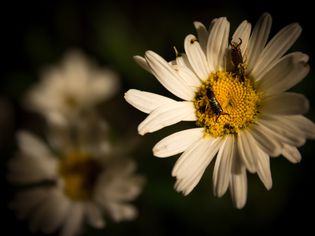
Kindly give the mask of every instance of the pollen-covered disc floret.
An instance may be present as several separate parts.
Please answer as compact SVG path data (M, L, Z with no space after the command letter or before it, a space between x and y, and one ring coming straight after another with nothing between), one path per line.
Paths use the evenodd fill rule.
M205 133L215 137L223 136L229 134L235 134L252 124L255 120L259 111L261 96L255 89L253 81L247 78L244 79L244 81L240 81L239 77L229 72L218 71L220 72L211 73L208 79L204 81L195 94L194 105L196 109L197 125L200 126L205 127Z

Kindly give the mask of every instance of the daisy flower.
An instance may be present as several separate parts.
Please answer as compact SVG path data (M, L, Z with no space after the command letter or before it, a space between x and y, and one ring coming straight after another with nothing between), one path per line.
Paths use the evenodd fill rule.
M75 132L76 138L73 138L74 133L68 136L52 137L50 139L54 145L47 145L36 136L28 132L22 131L18 133L18 145L20 150L17 156L9 162L9 172L8 177L9 181L23 187L22 191L17 192L16 196L9 206L16 211L18 217L22 219L29 219L31 232L40 231L47 233L51 233L59 229L60 235L71 236L80 233L85 222L96 228L102 228L106 225L102 214L109 216L116 222L133 219L138 215L135 207L129 203L137 197L141 191L144 181L143 177L134 173L136 168L135 162L130 159L117 156L111 145L103 140L95 143L98 135L96 127L90 130L90 136L94 136L93 140L85 136L86 127L82 126L78 130L83 132ZM98 128L99 133L105 132L102 123ZM52 147L60 143L64 145L57 147ZM72 137L72 141L68 143L69 137ZM52 140L59 140L57 143Z
M26 106L30 109L35 111L45 116L51 122L57 124L63 124L84 112L97 104L113 95L118 89L118 78L115 73L107 69L99 68L89 60L81 53L77 51L72 51L67 54L61 64L43 71L40 82L32 87L26 97Z
M153 51L147 51L144 57L135 56L135 61L146 70L153 74L166 89L183 101L179 101L153 93L131 89L124 94L127 102L149 115L138 127L139 134L151 133L181 121L195 121L196 127L171 134L156 144L153 149L154 156L163 158L182 153L171 172L176 179L175 189L186 195L190 193L198 183L210 162L215 159L213 174L213 191L215 196L222 197L229 187L233 202L238 209L245 205L247 197L247 172L257 173L260 179L268 190L273 186L270 168L270 158L282 155L291 162L296 163L302 159L297 148L304 144L307 138L315 139L315 125L302 115L309 110L309 102L303 95L287 91L302 80L309 73L308 56L300 52L285 54L299 36L302 30L299 24L293 23L283 28L268 42L272 22L271 15L264 13L251 32L251 23L245 20L238 26L230 41L229 37L230 25L225 17L214 19L208 29L200 22L194 22L198 37L190 34L184 40L185 53L176 56L176 60L168 62Z

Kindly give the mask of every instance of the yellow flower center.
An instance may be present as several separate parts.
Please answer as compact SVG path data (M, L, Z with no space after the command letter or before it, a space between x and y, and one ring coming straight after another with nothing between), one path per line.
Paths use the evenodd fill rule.
M69 95L65 95L64 100L65 103L68 108L72 109L76 109L78 106L78 102L75 96L73 95L67 94Z
M59 167L59 173L64 181L64 185L63 189L66 196L75 201L82 201L90 199L95 185L96 180L102 170L98 162L92 159L90 155L79 151L72 151L65 156L60 162Z
M255 90L253 81L246 77L241 80L240 77L230 72L218 71L220 72L211 73L208 79L202 83L202 84L196 92L194 100L194 105L196 109L197 121L197 125L205 128L205 133L215 137L223 136L229 134L236 134L241 130L247 127L254 122L256 117L259 112L260 103L261 99L261 95Z

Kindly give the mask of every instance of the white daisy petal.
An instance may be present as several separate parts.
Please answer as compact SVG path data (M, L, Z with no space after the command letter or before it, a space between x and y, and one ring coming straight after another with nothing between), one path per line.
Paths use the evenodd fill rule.
M234 33L232 37L232 42L236 42L238 43L241 38L242 42L240 46L241 52L243 53L243 57L246 58L246 52L247 46L249 39L251 31L251 25L248 21L244 20L238 27Z
M111 71L103 69L104 70L95 70L93 74L94 74L93 79L87 85L89 91L93 91L93 96L90 96L90 98L91 102L96 103L99 101L108 99L112 96L113 96L116 91L119 90L119 80L117 74L116 74Z
M28 132L24 131L19 131L17 135L19 147L21 151L27 155L38 158L46 158L49 153L50 153L48 149L44 143L34 135Z
M22 152L18 157L14 158L8 162L9 173L8 173L7 177L10 182L17 184L30 184L43 181L44 180L54 180L56 177L57 160L53 159L46 159L44 155L42 159L35 157L25 156Z
M219 18L215 18L213 19L212 19L210 23L208 28L208 32L210 33L212 29L215 24L215 23L218 19Z
M277 137L268 129L266 127L259 124L257 124L252 126L252 128L248 134L252 135L258 144L261 149L269 155L275 157L275 156L279 156L281 153L282 148L278 141Z
M201 167L195 171L189 178L185 178L177 179L175 184L174 187L175 188L177 192L182 192L184 196L187 196L194 188L199 182L205 170L203 167Z
M201 22L196 21L192 23L194 23L195 30L196 29L199 42L202 49L205 54L206 51L206 46L208 38L208 34L209 34L206 28Z
M272 186L272 180L270 168L270 160L268 154L267 154L261 150L262 149L257 148L257 154L256 152L257 158L257 173L260 179L263 183L267 190L270 190Z
M201 139L186 150L177 161L174 167L171 175L177 177L177 182L175 186L176 190L184 193L184 195L189 194L200 180L205 170L217 152L219 148L221 143L221 139L211 139L209 140Z
M231 174L232 160L234 155L234 151L236 151L236 148L234 136L233 135L231 136L226 138L225 143L221 146L216 159L214 168L213 173L213 191L215 196L220 197L224 195L229 185L230 176Z
M137 211L133 206L129 204L126 204L116 203L113 202L108 205L108 210L110 213L114 221L119 222L123 220L130 220L134 219L137 215Z
M237 143L239 154L241 159L244 163L246 167L251 173L255 173L257 169L256 150L257 152L256 147L254 144L256 144L255 140L254 139L249 133L249 132L245 130L241 132L240 132L238 136Z
M24 131L19 131L17 135L19 147L20 150L16 157L9 161L8 164L9 171L8 176L8 181L18 184L24 184L38 182L45 180L54 180L56 176L56 170L57 162L48 149L48 147L38 138L34 135L28 132Z
M146 113L150 113L151 112L162 105L169 103L175 102L175 100L169 98L164 96L148 92L138 90L134 89L131 89L126 92L124 97L129 104L130 104L141 111Z
M202 49L201 48L199 43L194 35L187 35L185 39L184 45L186 54L189 61L196 74L203 80L207 79L210 71L208 66L207 63L206 57Z
M293 163L299 163L301 161L302 157L300 153L296 147L285 144L283 149L282 154L286 159Z
M246 202L247 198L247 180L246 169L244 165L242 163L239 156L238 156L237 152L233 152L235 153L233 159L232 166L232 170L230 178L230 182L229 184L231 197L234 204L236 208L240 209L243 208Z
M260 18L256 24L254 28L248 44L248 64L247 71L249 74L256 64L257 61L267 42L271 27L272 23L272 19L269 13L264 13Z
M94 227L99 229L104 227L105 225L105 223L100 208L98 208L98 206L91 202L90 202L86 204L85 211L86 217L89 224Z
M204 129L202 128L194 128L192 129L191 129L180 131L166 137L157 143L153 148L153 154L158 157L167 157L175 155L184 151L191 145L202 137L205 134L203 133Z
M229 24L228 20L224 26L224 30L222 33L222 38L220 50L218 56L218 61L216 66L214 67L218 70L223 70L226 68L227 60L227 56L229 40L230 22Z
M255 77L263 72L263 71L268 70L268 68L273 62L281 57L293 44L299 36L300 35L302 30L300 26L296 23L289 25L285 27L274 36L270 42L269 42L261 53L261 54L251 73L252 76Z
M307 138L311 139L315 139L315 125L312 121L301 115L297 115L295 116L286 116L285 119L289 121L291 124L291 126L296 128L302 132L305 136Z
M175 71L182 80L194 91L200 86L201 82L201 80L193 73L191 69L189 69L185 64L185 66L178 64L176 65L173 66L173 67ZM177 62L182 61L184 61L180 59L184 57L177 57Z
M139 124L138 129L139 134L143 135L146 133L150 133L156 131L165 127L179 122L180 121L192 121L196 120L195 113L195 109L193 103L189 102L175 102L166 105L168 106L163 106L159 107L152 112L144 121Z
M310 68L308 64L307 64L309 57L305 54L299 52L295 52L282 57L278 62L274 64L272 68L259 76L255 79L258 81L257 85L261 91L265 91L266 95L270 95L280 93L289 89L301 81L309 72Z
M186 85L182 79L178 77L178 76L174 70L164 59L154 52L152 51L147 51L145 54L145 58L147 62L152 70L152 72L162 85L175 95L184 100L188 101L192 100L194 96L194 92L190 87Z
M83 203L74 203L71 205L65 220L64 225L60 233L61 236L73 236L77 235L80 231L81 230L84 213Z
M177 161L172 171L172 176L176 176L178 178L184 177L188 175L200 166L205 166L203 162L208 160L209 163L217 152L219 148L221 143L221 139L216 139L210 138L208 139L201 139L200 141L196 142L187 149L180 157ZM197 156L198 158L195 157Z
M207 44L207 58L210 71L224 69L226 64L225 57L228 44L229 31L230 25L226 18L225 17L221 17L215 21L210 32Z
M193 73L194 70L193 69L190 63L186 54L184 53L182 53L178 55L177 54L176 59L173 65L176 65L180 67L180 68L185 67L191 71ZM194 76L196 77L195 73ZM200 80L200 78L197 79Z
M101 202L105 201L102 198L106 198L108 202L116 202L131 201L135 199L139 195L141 191L141 187L142 187L144 183L144 179L142 176L132 175L131 174L125 175L115 176L117 171L124 171L120 168L110 175L108 175L101 180L98 181L99 190L94 192L96 192L95 197L96 202L101 205L105 205ZM106 188L102 187L106 185Z
M268 133L269 131L277 142L281 143L282 147L284 143L285 143L296 146L300 146L304 144L305 142L305 135L298 128L294 126L289 122L286 121L285 117L271 116L263 115L259 121L259 124L263 126L268 129Z
M41 227L41 220L48 215L47 214L45 207L49 204L49 203L51 195L49 193L50 191L46 189L47 193L46 192L45 196L41 202L38 202L38 204L35 209L34 208L30 215L30 220L29 227L30 231L34 233L34 232L42 230Z
M270 113L274 115L291 115L302 114L306 113L309 109L309 103L307 99L304 95L290 92L285 92L287 93L282 93L266 97L264 101L264 105L262 109L262 113Z
M150 73L152 73L152 71L150 67L144 57L142 57L138 55L134 56L133 58L138 65L142 67L142 68Z
M274 127L275 129L275 125L273 124L268 123L266 120L260 119L258 125L260 132L264 134L267 139L268 136L269 140L268 141L277 147L277 152L273 151L274 153L271 152L271 150L267 150L266 147L261 144L253 132L254 137L258 143L261 149L268 154L273 157L279 156L281 153L281 149L283 148L283 144L289 142L290 142L290 144L294 143L287 137L282 136L273 129Z
M41 231L48 234L52 233L58 229L65 219L66 214L69 208L70 203L69 202L62 193L58 190L53 190L55 191L50 192L46 200L42 203L43 205L42 207L38 208L37 213L38 220L40 224Z
M47 189L37 188L33 189L28 189L24 191L17 193L17 194L12 202L10 202L9 206L10 208L15 210L19 219L25 219L30 216L32 212L37 206L39 204L43 201L44 201L47 195Z

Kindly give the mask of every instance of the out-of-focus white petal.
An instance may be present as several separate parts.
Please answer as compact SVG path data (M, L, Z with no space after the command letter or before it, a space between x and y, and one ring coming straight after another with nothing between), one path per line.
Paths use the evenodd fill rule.
M10 208L15 210L18 218L21 219L25 219L30 216L32 212L46 197L48 193L47 189L41 188L37 188L35 189L30 189L17 193L17 194L13 200L9 205Z
M48 155L49 157L50 152L45 144L39 139L34 135L26 131L19 131L17 135L18 142L21 152L29 156L31 156L35 158L46 158Z
M26 107L43 115L47 118L50 123L61 125L65 125L74 120L84 111L93 107L104 99L107 99L111 96L118 90L119 84L118 76L112 71L100 68L78 51L72 51L66 55L64 59L60 65L50 68L42 73L40 82L34 85L26 96L25 103Z
M86 218L88 223L92 226L96 228L102 228L105 226L105 222L103 218L102 213L100 209L98 206L91 202L87 202L89 203L86 203L85 212Z
M100 181L98 183L98 187L99 185L98 191L95 191L95 201L105 206L107 203L102 204L102 201L113 202L131 201L135 199L140 193L145 180L142 176L134 175L128 174L130 175L120 175L113 173L112 175L108 175Z
M114 203L110 203L107 209L109 212L114 221L119 222L123 220L131 220L137 217L137 212L136 208L129 204L122 204Z
M44 159L46 158L40 159L34 158L20 154L19 156L14 158L8 162L9 173L8 173L7 177L10 182L17 184L29 184L39 182L46 180L53 180L56 178L57 172L56 174L57 163L55 159Z
M84 214L84 206L83 204L78 202L79 203L73 203L70 207L67 215L66 216L63 227L62 228L60 234L62 236L73 236L77 235L80 231L83 225L82 226Z
M105 100L109 98L115 94L118 91L119 87L119 82L118 75L117 75L113 72L112 71L103 69L104 70L97 70L93 72L93 77L86 88L87 89L92 93L86 97L90 100L89 103L96 104L97 103L104 99Z
M57 174L56 172L57 162L48 149L38 138L30 133L22 131L18 133L18 140L20 151L17 156L8 162L8 170L9 168L8 177L8 181L18 184L27 184L38 182L45 180L54 180Z
M46 198L37 206L32 215L32 220L30 225L31 231L35 232L39 230L45 233L52 233L60 227L64 220L70 204L63 194L57 189L50 189L52 190L47 189Z

